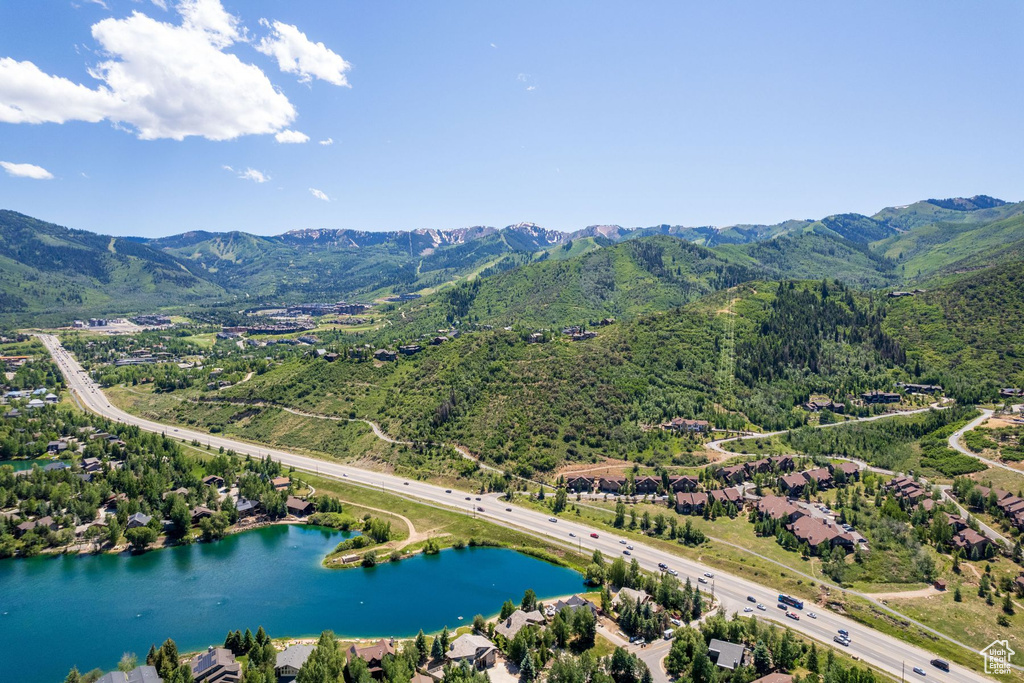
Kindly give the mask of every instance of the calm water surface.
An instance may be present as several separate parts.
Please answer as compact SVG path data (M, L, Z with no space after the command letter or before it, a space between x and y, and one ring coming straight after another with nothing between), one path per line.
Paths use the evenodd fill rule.
M412 636L421 628L428 632L468 623L476 613L494 614L507 597L517 601L528 587L544 598L583 590L580 574L509 550L489 548L450 550L367 569L327 570L319 562L345 535L320 529L291 525L269 527L228 537L217 543L178 547L135 556L119 555L43 557L0 561L0 681L60 683L73 664L83 671L97 667L113 669L124 651L133 651L143 660L150 644L174 637L182 652L222 643L228 630L264 627L272 637L316 635L327 628L346 636Z

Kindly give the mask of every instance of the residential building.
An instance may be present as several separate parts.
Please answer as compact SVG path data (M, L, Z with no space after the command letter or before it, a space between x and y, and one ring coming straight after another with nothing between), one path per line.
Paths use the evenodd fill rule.
M787 522L791 522L806 514L804 510L786 498L778 496L765 496L757 502L755 507L762 518L766 517L777 520L784 520Z
M566 487L569 492L577 493L589 493L593 491L595 479L591 477L581 476L574 476L566 479Z
M599 610L595 604L588 600L578 595L573 595L567 600L559 600L555 603L554 608L555 613L561 612L564 609L568 609L571 611L581 608L588 608L596 616Z
M297 517L305 516L311 514L315 511L315 507L313 503L294 496L288 496L286 503L288 513Z
M951 542L953 547L963 550L968 559L976 560L985 557L988 548L993 542L985 536L969 528L961 530L954 535Z
M497 648L485 637L473 634L465 634L453 640L445 657L453 663L458 664L464 662L477 669L484 669L492 667L496 663Z
M384 349L377 349L373 355L374 359L379 361L386 362L396 361L397 357L397 353L395 351Z
M617 493L622 487L626 481L624 477L602 477L599 481L599 489L604 492L608 492Z
M127 672L115 671L106 674L97 679L96 683L163 683L163 679L159 677L157 670L152 666L144 665Z
M278 679L278 683L289 683L294 680L297 675L299 670L309 657L315 646L311 644L296 644L290 646L283 651L277 654L274 672Z
M625 587L619 589L613 600L612 606L618 606L623 599L627 598L638 605L642 605L652 600L651 597L646 591Z
M275 491L280 491L287 490L291 483L290 478L282 476L282 477L273 478L271 481L271 485L272 485Z
M128 529L143 527L148 525L152 519L151 516L140 512L136 512L129 516L126 525Z
M737 644L717 639L712 639L708 646L708 654L710 659L718 666L725 669L733 670L744 664L746 649L742 644Z
M673 492L686 491L692 491L696 489L698 485L698 479L696 476L686 475L670 478L670 486Z
M710 423L705 420L697 420L677 417L661 425L662 429L680 432L703 433L710 431Z
M873 391L865 392L861 394L861 397L866 404L887 404L896 403L901 400L900 394L875 390Z
M192 658L189 663L195 683L239 683L241 676L241 666L235 659L231 651L224 648L212 648Z
M722 504L731 503L742 509L744 502L744 495L742 489L738 487L730 488L713 490L708 493L711 500Z
M379 680L383 678L383 670L382 666L385 657L396 653L393 640L387 639L381 639L375 643L363 647L351 646L347 652L348 658L350 662L352 657L358 657L364 660L367 664L370 675L374 678Z
M813 552L818 552L823 547L843 546L852 549L856 544L854 537L836 526L822 519L808 515L799 517L789 524L788 528L801 543L806 543Z
M704 492L678 492L675 497L676 505L676 511L681 514L702 514L708 502L708 494Z
M500 620L495 626L495 633L500 635L511 641L522 628L531 625L541 625L545 623L545 619L542 613L537 610L526 612L518 608L508 617L504 620Z
M649 476L644 476L642 477L637 477L634 481L634 492L637 494L651 494L656 493L661 482L661 480L657 478Z

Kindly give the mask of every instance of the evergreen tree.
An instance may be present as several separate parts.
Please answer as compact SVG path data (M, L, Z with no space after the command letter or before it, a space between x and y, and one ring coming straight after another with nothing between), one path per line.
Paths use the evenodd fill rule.
M422 629L418 633L415 642L415 646L417 654L417 664L422 665L426 662L430 652L426 637Z

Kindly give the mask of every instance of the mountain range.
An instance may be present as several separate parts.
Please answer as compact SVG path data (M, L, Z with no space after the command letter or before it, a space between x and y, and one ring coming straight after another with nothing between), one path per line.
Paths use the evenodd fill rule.
M389 294L414 292L426 295L483 277L497 276L510 283L522 279L538 282L589 276L606 269L602 285L591 290L626 291L629 280L641 291L650 276L659 282L649 297L659 303L679 303L737 278L837 278L856 288L874 289L951 276L1019 258L1024 251L1024 205L981 195L968 198L932 199L882 210L873 215L837 214L821 218L723 227L666 225L626 228L615 225L593 225L568 234L524 222L502 228L483 226L456 229L374 232L343 229L301 229L274 236L196 231L160 238L114 237L56 226L12 211L0 211L0 317L43 316L49 321L94 314L128 313L219 302L282 303L303 300L373 300ZM623 254L645 271L643 276L624 266ZM649 255L671 253L671 268ZM647 246L615 249L628 241ZM611 311L631 308L612 305Z

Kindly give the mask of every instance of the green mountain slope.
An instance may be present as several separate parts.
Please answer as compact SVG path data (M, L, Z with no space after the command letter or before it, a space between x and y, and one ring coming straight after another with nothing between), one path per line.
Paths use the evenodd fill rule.
M602 327L594 339L574 343L558 333L545 343L528 344L525 332L498 329L473 332L395 363L349 360L328 363L314 359L297 360L223 392L225 396L270 401L324 413L367 416L391 432L413 439L451 439L517 471L550 470L566 460L585 460L605 455L662 458L678 447L662 432L642 428L674 416L703 417L722 427L742 428L749 422L771 428L801 424L805 414L792 408L813 392L843 394L892 385L892 371L902 363L901 351L878 326L882 309L868 298L835 285L758 282L723 291L684 307ZM195 409L183 405L181 418Z
M899 280L894 262L887 258L870 250L866 245L844 239L828 229L818 231L810 230L751 244L718 246L713 250L732 260L760 268L770 279L836 279L856 287L870 289L890 286Z
M933 379L952 389L965 400L991 398L998 386L1024 386L1024 261L1017 261L962 276L937 289L890 302L884 325L886 332L901 343L913 365L918 362L934 371Z
M209 301L225 296L225 290L190 270L189 266L171 255L130 239L111 237L67 228L44 222L10 211L0 211L0 315L26 318L30 315L39 319L80 317L98 313L143 311L167 305Z
M997 264L1013 257L1013 249L1020 249L1019 243L1024 239L1024 207L1015 204L1018 210L1015 214L992 221L937 222L918 226L913 230L874 244L875 251L899 263L902 274L908 279L918 279L962 268ZM1002 250L1015 244L1008 252Z
M531 328L585 323L606 317L632 317L642 313L668 310L715 290L755 278L759 272L757 267L734 264L712 251L673 237L653 235L602 248L595 248L571 258L548 258L468 283L405 307L403 318L394 320L396 332L428 330L457 321L498 326L519 325Z

